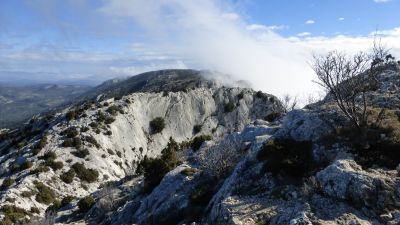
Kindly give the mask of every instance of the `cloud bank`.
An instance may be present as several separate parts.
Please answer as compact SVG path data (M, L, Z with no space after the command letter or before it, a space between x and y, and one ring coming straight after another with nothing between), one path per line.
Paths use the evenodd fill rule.
M175 68L188 68L214 70L230 74L237 80L248 80L256 90L260 90L280 96L286 93L293 95L305 96L318 90L318 86L312 82L314 75L309 64L313 53L324 53L330 50L337 49L352 53L370 48L374 37L372 31L370 35L357 37L340 35L333 37L317 37L306 31L295 37L283 37L276 33L277 30L289 28L284 25L251 24L236 10L235 6L224 0L105 0L95 6L86 4L85 1L66 0L71 11L77 12L81 23L80 27L75 27L73 23L57 17L55 12L60 12L65 9L49 0L37 0L41 3L34 6L38 15L42 18L46 28L52 27L62 33L61 42L41 41L32 46L0 54L0 65L2 69L20 68L21 65L27 65L31 71L38 72L46 68L46 72L66 74L82 74L102 80L119 76L133 75L151 70ZM394 55L400 57L400 27L392 30L380 31L382 42L392 49ZM85 47L90 45L103 47L99 49ZM122 38L122 42L112 42ZM0 44L0 49L8 43Z

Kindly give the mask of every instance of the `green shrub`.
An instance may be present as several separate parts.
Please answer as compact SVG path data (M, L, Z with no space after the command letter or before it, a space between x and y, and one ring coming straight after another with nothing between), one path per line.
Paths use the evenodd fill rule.
M60 179L64 182L68 184L72 183L76 173L74 173L76 172L72 169L69 170L60 175Z
M112 106L109 106L111 107L107 108L106 112L107 112L114 116L120 111L119 107L115 105Z
M106 117L106 116L103 112L99 110L97 116L97 120L98 122L102 122L105 121Z
M1 185L2 189L10 188L8 187L12 186L15 182L15 180L11 178L6 178L3 180L2 187Z
M84 137L84 140L89 143L93 144L96 148L100 148L101 147L100 145L94 137L90 135L91 136L88 136Z
M67 120L70 121L74 119L76 119L77 115L76 111L75 110L71 110L67 112L66 117Z
M98 127L98 123L96 122L92 122L88 125L93 128L97 128Z
M81 127L80 131L82 132L86 132L90 130L90 128L86 126L82 127Z
M244 95L244 92L242 92L238 94L238 99L240 99L238 100L243 99Z
M91 196L87 196L83 198L78 202L79 211L81 212L85 212L89 210L95 203L95 199Z
M77 149L81 148L82 144L82 143L79 137L75 137L73 138L69 138L65 139L63 143L62 142L62 147L75 147Z
M30 168L34 165L33 164L31 161L27 160L21 164L20 168L21 170L25 170Z
M47 136L43 136L39 142L37 143L33 149L33 155L37 155L47 144Z
M31 213L34 214L40 214L40 210L36 207L31 207L30 210Z
M103 122L106 124L110 124L114 122L115 120L115 118L111 117L106 117L105 121Z
M257 91L255 95L257 98L264 98L265 96L263 92L261 91Z
M18 207L14 205L3 205L0 209L0 210L4 215L4 217L2 223L11 225L12 224L20 224L21 221L24 217L32 215L24 209Z
M21 194L22 197L29 198L34 195L34 192L30 191L23 191Z
M107 151L110 155L114 155L115 154L111 149L107 149Z
M162 131L165 127L165 123L164 119L160 117L157 117L151 121L150 122L150 127L153 134L159 133L162 132Z
M31 171L31 174L38 174L44 172L48 172L50 170L48 166L43 165L39 165L37 168Z
M199 150L202 144L206 141L208 141L212 139L211 136L207 135L202 135L195 137L190 143L190 147L191 147L193 151L195 151Z
M264 164L263 171L270 172L274 175L278 175L287 176L295 178L300 178L305 176L309 174L314 168L315 164L313 160L312 153L312 143L308 141L299 142L291 139L281 139L279 140L270 140L265 143L262 148L257 155L257 159L265 162Z
M65 197L64 197L61 202L61 207L64 207L70 204L75 198L75 197L69 195Z
M84 181L89 182L89 183L97 181L99 175L98 171L97 171L93 169L88 169L82 164L84 163L76 163L71 166L71 167L75 172L77 177L81 180Z
M137 172L142 173L143 171L144 175L145 183L147 191L151 191L160 183L162 179L168 172L176 167L177 159L176 153L179 149L179 145L171 137L166 147L162 151L161 158L149 159L146 156L144 159L138 166Z
M37 181L34 182L34 183L37 190L36 198L35 198L37 202L42 203L48 205L54 202L55 198L55 194L52 189L42 183Z
M60 134L69 138L73 138L77 136L78 134L79 136L79 132L76 127L69 127L69 128L60 133Z
M112 131L111 130L107 130L104 134L109 136L112 135Z
M71 152L71 154L75 156L80 158L84 158L90 154L89 150L87 149L82 149L75 151Z
M272 122L279 118L281 115L281 113L277 112L273 112L264 117L264 120L269 121L267 122Z
M57 212L61 207L61 202L58 200L54 200L54 201L46 210L46 212Z
M234 103L230 102L226 103L224 105L224 112L227 113L232 112L235 108L235 107Z
M45 160L46 161L52 161L56 159L57 157L56 153L53 151L49 151L51 152L48 152L41 157L41 159Z
M53 169L54 171L59 170L63 168L63 163L60 161L49 160L45 162L45 165Z
M200 124L198 124L194 126L193 129L193 133L196 134L200 132L202 128L202 125Z
M117 156L121 158L122 157L122 153L119 151L116 152Z

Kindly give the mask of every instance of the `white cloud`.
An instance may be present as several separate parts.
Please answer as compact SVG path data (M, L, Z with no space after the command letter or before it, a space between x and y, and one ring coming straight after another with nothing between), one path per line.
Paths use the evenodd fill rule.
M344 21L346 19L343 17L338 18L339 21Z
M304 23L307 24L315 24L315 21L313 20L308 20Z
M258 24L250 24L230 7L221 6L215 0L162 0L106 0L104 5L96 11L96 19L102 16L104 22L109 22L117 32L121 29L133 30L134 36L121 52L107 52L75 51L54 49L50 51L38 51L34 49L6 54L0 52L0 66L4 61L6 65L11 65L10 60L31 66L30 62L36 60L39 67L46 68L46 60L54 65L64 66L70 69L79 70L79 74L99 74L111 78L116 75L130 75L151 70L173 68L187 68L215 70L232 75L234 79L251 81L255 89L278 95L286 93L303 96L320 89L312 81L315 77L308 63L311 59L312 52L323 53L336 48L351 53L367 49L373 44L373 35L356 37L339 35L333 37L313 36L307 32L295 37L285 38L279 35L275 31L285 26L270 26ZM400 27L392 30L381 31L382 42L387 44L392 50L395 56L400 56ZM54 63L53 59L58 59L58 64ZM108 25L101 23L104 28Z
M374 0L374 2L379 3L384 3L392 1L393 0Z
M298 33L297 36L302 37L310 36L312 34L308 32L301 32L303 33Z

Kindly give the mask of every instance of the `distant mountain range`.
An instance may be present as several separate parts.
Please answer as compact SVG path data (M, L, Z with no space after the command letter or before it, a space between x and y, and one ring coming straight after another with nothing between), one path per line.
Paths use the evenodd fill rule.
M32 116L49 110L68 103L73 99L81 95L92 88L90 86L82 85L57 85L53 84L21 85L17 86L0 84L0 128L13 128L28 120Z

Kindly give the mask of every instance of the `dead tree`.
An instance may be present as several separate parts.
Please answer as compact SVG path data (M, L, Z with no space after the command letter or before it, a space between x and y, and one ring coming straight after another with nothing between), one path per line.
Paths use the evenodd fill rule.
M376 65L371 62L371 57L363 52L359 53L351 57L343 53L337 51L333 51L324 56L320 56L314 55L313 69L316 74L318 79L317 83L324 87L333 98L339 108L343 113L359 131L363 132L366 130L368 118L366 92L370 90L376 77L375 69Z

